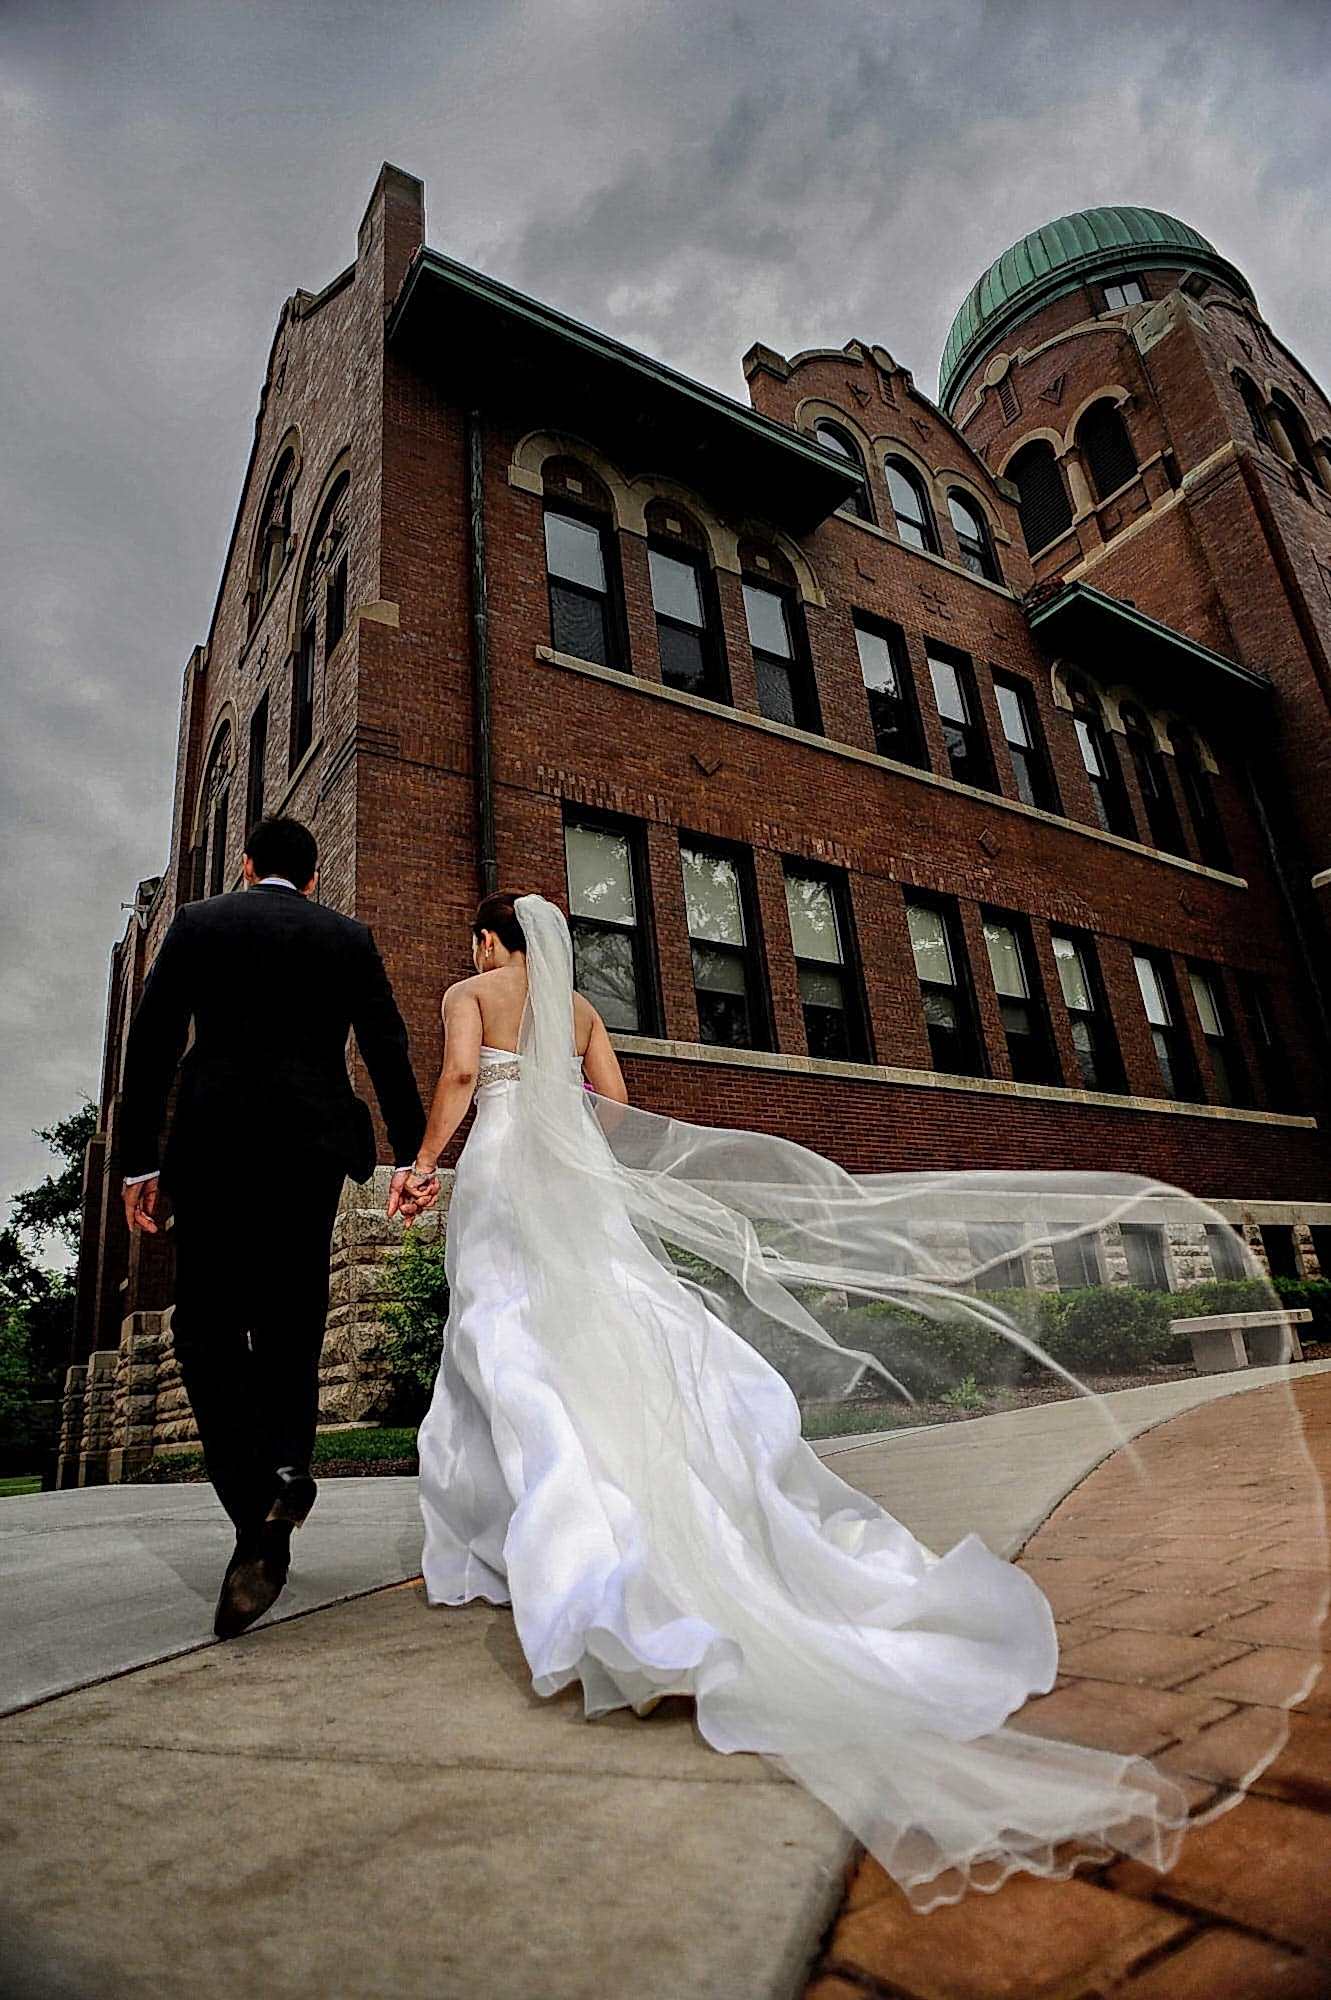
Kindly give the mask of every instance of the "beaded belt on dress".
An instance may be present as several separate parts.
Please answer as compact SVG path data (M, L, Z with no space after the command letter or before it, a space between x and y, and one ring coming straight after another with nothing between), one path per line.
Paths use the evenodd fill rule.
M517 1080L521 1074L521 1060L511 1061L480 1066L473 1096L486 1084L500 1081Z

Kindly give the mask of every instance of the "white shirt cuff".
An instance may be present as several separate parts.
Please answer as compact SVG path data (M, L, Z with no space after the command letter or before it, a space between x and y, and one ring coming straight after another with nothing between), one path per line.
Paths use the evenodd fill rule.
M160 1169L154 1169L147 1173L124 1177L122 1185L126 1187L139 1184L145 1181L158 1178L160 1173Z

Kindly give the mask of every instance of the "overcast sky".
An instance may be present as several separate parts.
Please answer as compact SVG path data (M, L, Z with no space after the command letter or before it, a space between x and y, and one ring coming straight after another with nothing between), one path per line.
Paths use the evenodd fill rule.
M282 300L299 286L316 291L354 256L356 226L384 158L425 180L429 242L733 394L744 395L739 357L756 338L785 351L857 337L884 343L930 393L951 312L984 266L1024 231L1068 210L1115 201L1161 207L1196 225L1248 274L1271 322L1325 381L1331 372L1325 279L1331 267L1331 171L1327 127L1331 6L1310 4L931 0L375 0L0 0L0 495L0 587L3 1111L0 1127L0 1207L49 1164L31 1133L96 1093L108 954L137 881L165 864L180 672L206 631L249 447L263 368Z

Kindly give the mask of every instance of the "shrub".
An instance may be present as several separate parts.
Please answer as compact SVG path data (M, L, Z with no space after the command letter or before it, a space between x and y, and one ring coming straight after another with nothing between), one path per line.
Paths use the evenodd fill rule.
M381 1318L386 1330L384 1356L397 1381L412 1388L417 1399L430 1394L438 1371L449 1304L449 1292L444 1269L445 1241L443 1231L429 1238L408 1231L401 1249L385 1266L380 1288Z
M1282 1304L1292 1309L1310 1309L1313 1314L1313 1321L1301 1328L1302 1337L1318 1341L1331 1340L1331 1280L1298 1279L1278 1277L1271 1281Z

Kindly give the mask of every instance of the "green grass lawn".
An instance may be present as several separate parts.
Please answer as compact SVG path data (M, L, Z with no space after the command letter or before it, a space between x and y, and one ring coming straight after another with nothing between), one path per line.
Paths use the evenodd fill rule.
M316 1438L312 1462L315 1473L325 1476L354 1475L358 1473L414 1473L416 1466L416 1428L377 1427L320 1433ZM142 1480L155 1483L201 1480L205 1477L202 1453L194 1450L177 1453L159 1453L140 1476Z
M15 1476L0 1477L0 1497L11 1497L41 1491L41 1481L39 1475L17 1475Z

